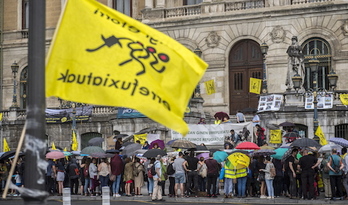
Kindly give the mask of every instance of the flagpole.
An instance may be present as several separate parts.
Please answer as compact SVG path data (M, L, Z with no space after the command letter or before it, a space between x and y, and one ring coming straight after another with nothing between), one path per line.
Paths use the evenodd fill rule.
M29 69L28 76L28 87L27 116L27 126L25 148L25 158L24 185L25 189L21 194L25 205L34 204L46 204L46 199L49 195L45 190L45 186L47 163L44 157L47 147L45 112L46 105L45 100L45 17L46 0L29 0L29 29L28 52L28 65Z

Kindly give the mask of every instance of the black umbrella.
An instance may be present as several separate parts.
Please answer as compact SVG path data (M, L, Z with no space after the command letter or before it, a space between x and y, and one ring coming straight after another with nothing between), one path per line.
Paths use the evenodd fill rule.
M293 123L289 122L285 121L287 122L280 123L279 126L288 127L293 127L296 125Z
M106 153L119 153L121 151L114 149L113 149L106 150Z
M286 133L283 137L289 139L289 142L292 142L297 139L301 137L300 136L298 133L294 132L290 132Z
M198 145L195 146L197 147L188 149L188 151L203 151L208 150L206 146Z
M294 141L291 145L293 147L314 147L319 148L322 146L319 143L312 139L306 138L300 138L302 139L298 139Z
M91 138L88 142L89 145L92 146L97 146L101 144L104 140L102 137L93 137L95 138Z
M124 147L125 147L129 145L134 144L134 142L126 142L121 145Z
M115 139L126 137L129 135L125 134L119 134L115 136L112 138Z
M7 151L9 152L5 152L2 156L1 154L0 161L8 160L7 159L9 158L13 156L14 156L16 151Z
M167 154L166 151L165 151L161 149L150 149L146 151L143 155L143 157L150 158L154 158L158 156L158 155L165 156Z

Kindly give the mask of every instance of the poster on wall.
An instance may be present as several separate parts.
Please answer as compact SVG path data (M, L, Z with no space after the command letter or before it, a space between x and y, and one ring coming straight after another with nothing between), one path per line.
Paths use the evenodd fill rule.
M283 100L283 95L267 95L263 96L260 96L258 107L258 111L260 112L269 111L277 111L279 110Z
M317 108L320 109L329 109L333 107L333 94L331 93L318 92L317 95L317 102L318 100ZM314 109L314 105L313 103L314 99L313 94L307 94L305 100L305 109Z

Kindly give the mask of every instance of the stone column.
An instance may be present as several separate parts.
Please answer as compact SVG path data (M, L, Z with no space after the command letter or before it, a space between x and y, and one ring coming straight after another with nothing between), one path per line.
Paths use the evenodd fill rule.
M157 0L156 3L156 8L165 8L165 0Z
M152 9L153 7L153 0L145 0L145 9Z

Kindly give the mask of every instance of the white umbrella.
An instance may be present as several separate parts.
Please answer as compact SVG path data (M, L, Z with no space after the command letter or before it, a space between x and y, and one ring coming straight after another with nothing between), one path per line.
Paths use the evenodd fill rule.
M334 149L341 150L342 148L342 146L335 144L328 144L323 146L319 149L318 153L319 152L320 153L327 152L331 152L333 148Z

